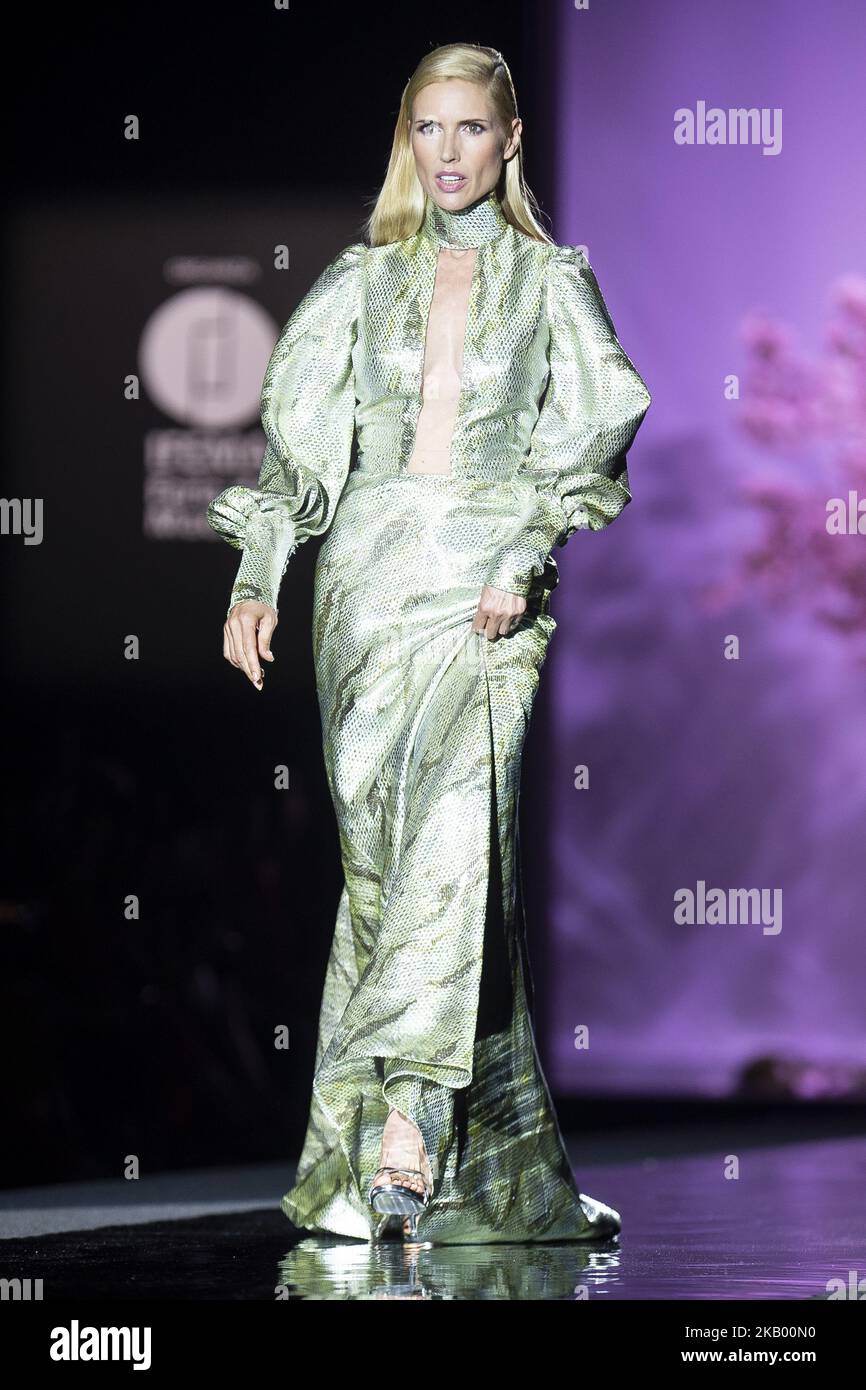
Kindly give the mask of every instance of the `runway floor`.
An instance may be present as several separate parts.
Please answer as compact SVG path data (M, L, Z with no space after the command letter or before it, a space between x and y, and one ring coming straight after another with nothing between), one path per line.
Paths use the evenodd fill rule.
M807 1116L794 1121L707 1125L586 1135L568 1141L581 1189L619 1209L624 1223L618 1242L467 1246L404 1246L401 1241L375 1244L332 1237L297 1237L278 1205L292 1177L288 1164L166 1174L133 1182L118 1180L5 1191L0 1198L2 1276L43 1280L44 1299L273 1300L279 1285L294 1299L405 1297L500 1300L795 1300L828 1299L839 1282L866 1275L866 1134L810 1134Z

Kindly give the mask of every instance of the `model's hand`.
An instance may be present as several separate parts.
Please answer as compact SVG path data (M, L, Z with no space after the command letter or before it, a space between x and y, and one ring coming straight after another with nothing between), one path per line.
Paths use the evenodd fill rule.
M492 641L509 633L518 623L527 606L526 600L520 596L496 587L484 585L472 626L472 631L486 635L487 639Z
M270 641L278 620L276 611L264 603L248 600L236 604L231 608L224 626L224 656L232 665L244 671L258 690L263 690L263 675L260 659L273 662L274 658L270 648Z

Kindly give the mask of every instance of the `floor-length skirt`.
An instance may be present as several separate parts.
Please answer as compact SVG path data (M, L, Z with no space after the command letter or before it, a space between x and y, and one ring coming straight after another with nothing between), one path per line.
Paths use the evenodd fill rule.
M362 469L351 472L318 558L314 594L313 647L328 781L335 808L345 877L322 998L309 1123L294 1185L281 1201L285 1214L299 1228L373 1240L385 1223L366 1200L379 1161L382 1132L391 1105L415 1122L424 1138L434 1177L433 1197L418 1219L418 1239L449 1243L583 1239L609 1234L612 1210L577 1190L536 1048L527 995L531 988L519 870L517 814L522 749L541 668L555 624L548 610L555 564L539 579L517 630L492 642L471 627L492 554L508 539L516 509L509 484L427 474L382 474Z

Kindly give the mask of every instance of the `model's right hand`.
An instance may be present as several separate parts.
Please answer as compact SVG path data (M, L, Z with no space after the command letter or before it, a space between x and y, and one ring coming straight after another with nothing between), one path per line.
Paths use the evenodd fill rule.
M257 689L263 690L263 673L260 660L274 661L270 647L270 641L278 620L276 611L264 603L249 600L234 604L229 613L224 626L224 656L232 665L245 672Z

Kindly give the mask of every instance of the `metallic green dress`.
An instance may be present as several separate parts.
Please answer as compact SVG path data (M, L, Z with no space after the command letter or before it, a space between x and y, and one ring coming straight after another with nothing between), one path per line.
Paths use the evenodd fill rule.
M417 1221L418 1239L452 1243L589 1239L618 1231L619 1215L577 1188L537 1053L527 998L531 984L519 898L518 801L522 746L554 623L548 603L559 576L550 550L578 530L599 529L616 518L630 498L625 455L651 402L646 386L620 345L589 263L579 248L539 242L512 227L493 192L464 211L447 211L428 199L420 228L410 238L374 248L352 244L329 264L285 325L268 366L261 400L267 446L257 489L230 486L208 506L209 523L243 554L229 604L253 598L276 608L281 578L298 543L326 532L316 567L313 642L327 776L336 813L345 875L321 1007L309 1123L294 1185L281 1201L284 1212L298 1228L371 1240L384 1226L367 1202L389 1106L414 1119L424 1138L435 1178L433 1197ZM407 472L422 401L424 349L439 252L443 245L475 247L450 474ZM516 630L492 643L471 628L484 583L523 595L528 608Z

